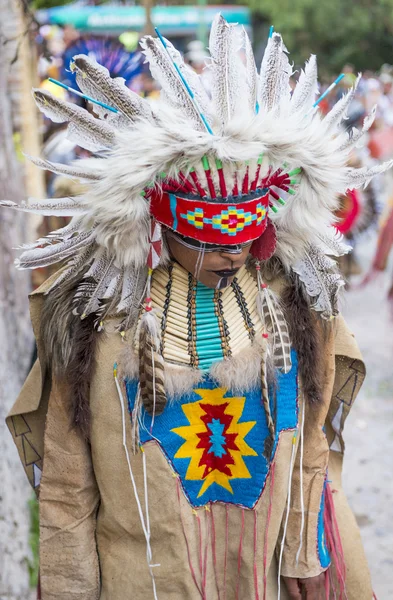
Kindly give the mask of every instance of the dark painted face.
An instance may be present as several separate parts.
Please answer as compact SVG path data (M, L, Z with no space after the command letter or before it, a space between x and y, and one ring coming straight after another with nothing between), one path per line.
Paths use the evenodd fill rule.
M167 240L171 256L182 266L193 275L196 279L209 288L220 289L227 287L231 283L237 272L244 264L249 254L252 242L245 246L239 248L238 252L234 253L230 251L230 248L221 247L216 251L203 252L203 250L198 249L194 249L184 245L177 237L171 235L167 235Z

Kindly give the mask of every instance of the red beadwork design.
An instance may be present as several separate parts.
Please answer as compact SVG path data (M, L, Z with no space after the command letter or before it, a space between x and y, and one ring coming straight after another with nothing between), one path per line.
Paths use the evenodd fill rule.
M228 402L217 406L209 404L199 404L206 414L201 417L201 421L206 425L206 431L202 433L198 433L197 436L200 440L196 448L203 448L204 450L198 466L205 466L205 470L202 477L203 479L213 470L217 470L231 477L232 473L230 467L235 462L229 450L240 451L235 442L238 433L227 433L233 419L231 415L225 414L225 410L228 406ZM220 445L219 452L215 452L212 442L212 431L210 427L213 422L217 423L221 425L222 433L221 437L222 441Z

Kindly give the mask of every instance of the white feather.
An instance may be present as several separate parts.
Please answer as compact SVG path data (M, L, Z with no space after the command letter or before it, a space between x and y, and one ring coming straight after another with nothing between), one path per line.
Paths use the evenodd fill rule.
M37 214L44 216L73 216L82 214L87 212L86 207L79 200L72 198L57 198L55 199L46 199L46 200L17 204L12 201L8 201L4 200L0 201L0 206L14 209L19 211Z
M294 113L301 110L306 116L312 108L318 92L317 67L316 55L311 55L310 59L306 63L304 71L302 69L299 79L291 97L290 106L290 113Z
M344 284L344 281L339 273L335 272L336 264L333 260L328 257L316 246L310 246L305 253L304 258L293 266L293 270L298 274L300 279L304 284L308 294L314 301L312 307L315 311L320 312L322 317L326 319L336 316L338 311L337 306L338 293L340 289Z
M281 35L277 33L273 33L272 37L269 38L262 62L260 76L260 93L259 102L262 110L270 111L275 108L279 108L281 102L287 103L290 98L291 89L289 81L292 74L292 69L289 63L287 54L287 50L282 40Z

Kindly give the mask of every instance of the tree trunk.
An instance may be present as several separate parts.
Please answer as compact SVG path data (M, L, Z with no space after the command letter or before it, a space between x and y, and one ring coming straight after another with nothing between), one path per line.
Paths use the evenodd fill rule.
M27 296L30 284L29 272L16 272L13 262L14 256L12 248L26 240L27 221L25 214L5 209L0 209L0 402L0 479L1 483L0 506L0 600L27 600L33 594L29 588L28 566L29 550L29 515L27 502L32 494L21 466L17 452L10 435L5 426L4 418L17 396L27 372L33 348L32 335L28 315ZM18 44L19 14L15 0L0 0L0 141L0 198L19 202L24 198L23 167L16 159L13 140L12 110L16 110L13 94L20 61L10 65ZM5 39L13 41L4 45Z

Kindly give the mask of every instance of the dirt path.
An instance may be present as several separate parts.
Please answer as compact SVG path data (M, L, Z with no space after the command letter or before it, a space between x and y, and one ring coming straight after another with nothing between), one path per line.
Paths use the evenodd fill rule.
M356 337L364 357L367 369L366 381L348 419L344 434L346 445L346 460L344 464L344 486L360 527L372 575L375 592L379 600L393 600L393 321L389 316L386 295L393 269L391 265L387 274L363 289L352 289L347 293L343 308L343 313ZM363 243L357 255L362 265L368 265L375 247L375 237Z

